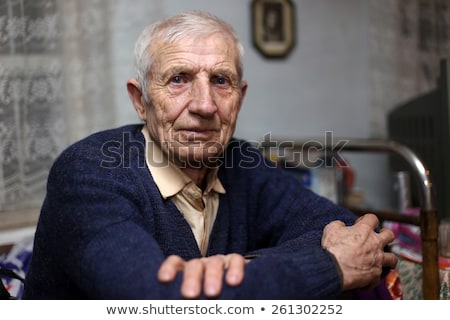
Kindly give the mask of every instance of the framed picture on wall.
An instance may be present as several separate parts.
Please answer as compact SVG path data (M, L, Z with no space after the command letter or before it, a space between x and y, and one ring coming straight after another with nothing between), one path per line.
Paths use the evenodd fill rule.
M287 56L295 45L295 11L294 4L289 0L253 0L251 5L252 13L252 31L253 43L259 52L265 56L271 58L278 58Z

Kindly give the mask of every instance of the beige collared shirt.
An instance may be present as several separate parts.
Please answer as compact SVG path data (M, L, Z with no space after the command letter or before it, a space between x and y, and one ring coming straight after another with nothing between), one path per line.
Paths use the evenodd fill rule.
M168 160L156 143L152 141L146 126L144 125L142 131L146 141L146 163L161 194L164 199L170 198L183 215L190 226L193 232L201 253L205 256L208 246L209 239L216 216L219 204L219 193L225 194L225 190L217 176L218 168L209 171L205 191L200 188L181 170Z

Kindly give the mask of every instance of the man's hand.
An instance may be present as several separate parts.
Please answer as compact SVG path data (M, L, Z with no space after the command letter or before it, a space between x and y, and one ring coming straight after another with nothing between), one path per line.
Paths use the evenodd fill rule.
M372 214L366 214L357 220L353 226L348 227L339 221L332 222L325 227L322 239L322 246L332 254L334 255L341 269L343 277L343 289L346 290L357 288L374 288L379 282L382 271L382 266L395 267L397 260L396 256L392 253L384 252L384 247L395 239L393 232L387 229L382 229L378 234L374 230L379 222L377 217Z
M203 284L203 292L207 297L212 298L218 296L222 289L222 283L224 274L226 269L225 279L226 283L231 286L236 286L240 284L244 277L244 272L245 260L243 256L238 254L230 254L226 255L218 255L185 261L181 257L173 255L168 257L162 264L158 272L158 280L164 283L170 282L174 280L178 272L184 272L181 290L181 294L184 298L191 299L197 298L202 292L202 282Z

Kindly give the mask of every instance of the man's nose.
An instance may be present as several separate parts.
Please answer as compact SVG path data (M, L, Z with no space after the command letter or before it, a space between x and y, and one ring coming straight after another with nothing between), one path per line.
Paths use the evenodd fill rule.
M192 98L191 102L189 106L189 111L196 114L200 115L204 117L208 117L214 114L217 110L214 100L213 95L213 91L211 87L211 81L204 79L197 79L193 81L191 95L192 93Z

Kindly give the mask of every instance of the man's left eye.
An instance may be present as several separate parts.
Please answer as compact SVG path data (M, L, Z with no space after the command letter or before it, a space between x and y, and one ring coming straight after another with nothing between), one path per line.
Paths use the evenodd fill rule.
M214 83L220 85L226 85L228 83L228 79L224 77L221 77L217 76L219 77L214 77L213 80Z

